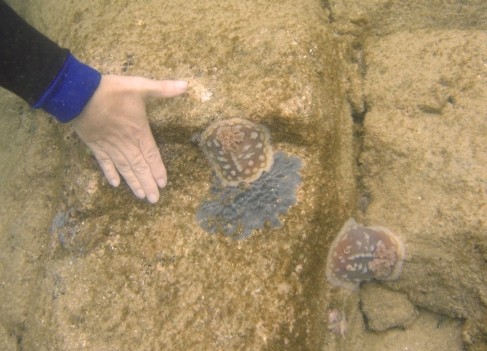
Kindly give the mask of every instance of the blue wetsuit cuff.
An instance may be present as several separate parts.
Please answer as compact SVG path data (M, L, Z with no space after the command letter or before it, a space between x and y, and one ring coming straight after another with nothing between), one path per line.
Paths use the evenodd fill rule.
M58 121L66 123L78 116L90 99L100 83L101 75L98 71L78 61L73 55L69 54L61 70L53 82L36 103L32 105L32 108L40 108L56 117Z

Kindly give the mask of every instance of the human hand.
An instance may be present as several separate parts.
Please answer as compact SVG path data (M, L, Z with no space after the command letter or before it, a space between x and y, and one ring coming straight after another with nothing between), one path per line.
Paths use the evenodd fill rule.
M146 197L150 203L156 203L159 198L158 186L162 188L167 184L167 175L161 156L151 132L146 114L145 105L147 98L165 97L166 98L178 96L186 91L188 83L184 81L159 81L138 77L111 75L103 75L99 86L81 113L72 121L74 129L79 136L93 152L111 186L117 187L120 183L119 171L135 195L142 199Z

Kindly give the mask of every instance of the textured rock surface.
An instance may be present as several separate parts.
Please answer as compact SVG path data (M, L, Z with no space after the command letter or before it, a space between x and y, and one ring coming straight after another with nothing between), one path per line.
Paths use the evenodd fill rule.
M367 46L366 56L369 67L366 91L369 110L365 118L366 135L361 160L365 187L370 193L372 201L366 212L365 220L373 222L386 222L404 237L410 257L403 273L403 278L394 287L406 292L415 304L452 317L479 319L485 318L487 290L485 244L487 237L487 179L486 120L487 72L484 54L487 44L483 31L465 33L458 31L428 32L417 31L413 33L400 33L386 37Z
M462 321L457 319L452 319L446 316L436 314L426 310L420 310L418 317L412 325L407 329L394 328L381 333L373 332L366 333L362 338L367 350L384 351L392 350L397 351L403 350L420 351L426 350L437 351L447 350L458 351L464 350L462 338ZM357 348L351 348L351 350L360 350Z
M191 92L182 98L149 101L148 114L169 173L169 184L156 207L137 200L126 187L110 189L92 157L67 127L50 124L47 116L30 111L20 100L2 91L0 106L5 120L1 129L0 218L1 323L8 340L5 347L29 350L129 349L212 349L279 350L367 350L463 350L461 335L470 351L487 349L486 287L485 168L485 61L486 1L350 0L283 2L257 1L90 1L84 2L11 0L32 24L103 72L190 80ZM242 243L202 232L194 219L199 201L208 191L211 169L196 145L188 141L214 120L234 117L246 118L269 127L275 148L303 159L303 183L281 229L259 231ZM352 215L362 224L386 226L403 237L409 254L400 280L379 285L407 294L410 301L423 308L414 324L405 331L395 328L382 333L368 332L357 294L330 287L323 274L328 246L344 221ZM360 161L358 209L352 214L354 178L351 142L352 129L346 99L356 123L356 153ZM427 310L465 319L448 319Z
M367 225L384 225L403 237L407 248L408 257L400 280L382 285L406 293L413 304L458 319L450 326L460 332L463 327L464 345L454 342L447 344L450 350L482 350L487 348L486 249L486 221L487 195L486 191L487 157L485 146L487 79L486 60L486 3L482 1L350 1L330 1L331 17L341 42L349 41L350 82L349 97L356 121L364 125L355 132L364 139L357 147L360 168L358 208L353 217ZM399 350L401 345L413 349L413 339L428 338L428 349L443 349L445 345L439 329L431 328L429 334L417 333L410 329L401 337L399 329L393 332L404 340L411 336L411 344L396 343ZM350 333L360 333L364 326L353 308L348 306ZM343 340L346 349L355 350L368 346L367 342L361 345L352 337ZM387 349L392 345L374 335L375 350ZM347 296L342 303L352 304L354 299Z
M253 1L101 1L73 2L45 0L21 4L28 20L52 38L72 50L77 57L104 72L159 78L182 78L190 81L190 92L181 98L149 101L148 116L168 172L169 182L156 206L136 199L124 184L114 190L107 183L93 157L66 126L49 125L49 116L29 111L17 98L2 92L9 103L1 105L11 129L1 137L12 172L2 172L1 252L2 278L0 321L24 350L232 350L301 349L315 350L325 342L325 326L315 308L326 300L316 300L317 293L327 286L323 269L327 245L352 210L354 195L352 126L343 85L344 69L340 50L330 27L325 9L319 1ZM284 226L271 230L257 230L247 241L233 241L222 234L210 235L199 227L195 217L200 201L209 193L211 168L200 149L190 139L199 134L215 119L239 117L266 125L272 136L273 148L303 160L302 184L297 191L297 202L281 220Z
M381 332L391 328L399 327L400 328L407 328L411 326L418 316L418 312L415 307L408 299L407 295L397 292L382 288L379 284L372 282L363 285L360 291L361 308L366 318L367 323L367 327L377 332Z

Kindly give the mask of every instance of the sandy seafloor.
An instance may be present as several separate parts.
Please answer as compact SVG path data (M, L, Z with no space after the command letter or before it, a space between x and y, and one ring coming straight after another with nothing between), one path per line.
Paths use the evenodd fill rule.
M135 198L124 183L116 189L109 187L92 155L68 125L61 125L45 113L31 110L20 98L0 90L1 125L0 132L0 350L391 350L487 350L487 4L483 1L418 1L386 0L214 1L117 1L11 0L7 1L35 27L103 73L190 80L189 93L171 100L151 100L147 108L150 124L168 170L169 182L156 206ZM213 121L233 117L247 118L268 126L275 149L303 159L302 183L297 192L298 202L282 218L283 228L256 230L249 239L240 241L202 231L194 216L210 189L211 169L199 148L191 140ZM328 247L345 220L353 216L361 224L386 226L403 238L408 255L401 276L396 282L365 282L355 293L330 285L323 274Z

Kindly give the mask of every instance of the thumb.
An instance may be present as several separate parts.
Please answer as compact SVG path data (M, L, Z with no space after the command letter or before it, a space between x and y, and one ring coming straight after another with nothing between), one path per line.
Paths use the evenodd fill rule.
M155 80L145 79L144 86L147 96L148 97L158 98L156 97L169 98L174 97L182 94L186 91L188 86L188 82L180 80L160 80L162 81Z

